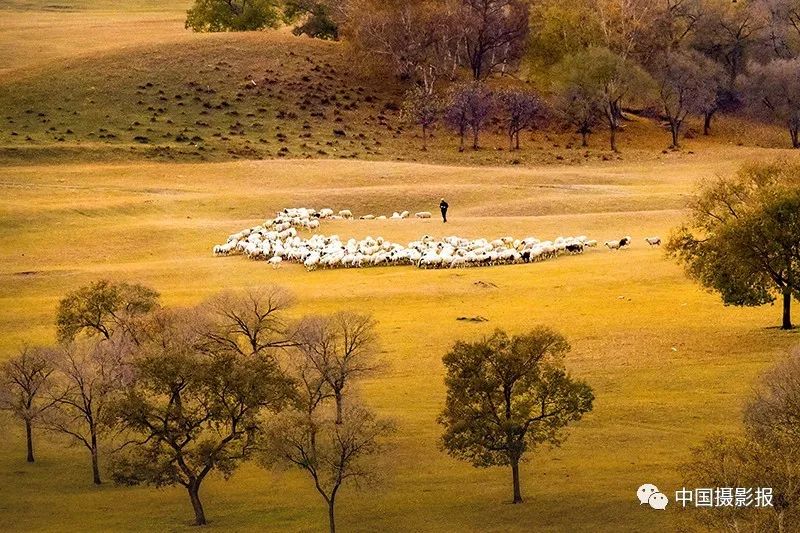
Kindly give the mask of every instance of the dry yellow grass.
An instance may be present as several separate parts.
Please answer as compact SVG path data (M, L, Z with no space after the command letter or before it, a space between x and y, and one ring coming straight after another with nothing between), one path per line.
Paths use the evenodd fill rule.
M664 235L682 217L681 208L696 178L732 170L742 159L776 155L773 151L730 148L669 164L649 163L595 165L584 168L488 168L345 161L273 161L212 164L83 165L0 168L0 246L6 252L0 259L0 346L6 354L21 340L52 341L55 303L66 291L99 277L142 281L158 289L168 305L193 304L220 290L275 282L292 289L301 301L295 313L351 308L375 314L389 370L360 387L367 402L399 424L394 450L381 460L389 479L378 491L345 490L339 513L342 531L630 531L674 529L678 513L673 507L662 513L639 507L633 493L640 483L653 482L669 493L679 487L675 467L708 432L736 427L741 402L756 374L799 336L770 329L778 319L776 308L728 309L687 280L679 268L643 242L644 235ZM509 506L510 479L505 469L476 470L439 452L435 419L444 399L442 355L456 338L474 338L497 326L517 332L544 323L564 332L574 346L567 366L592 384L597 394L596 410L575 426L562 449L533 451L523 470L524 506ZM615 253L603 249L539 264L457 270L426 271L405 267L307 272L296 264L277 269L239 257L213 258L211 245L285 206L346 207L357 213L433 209L442 194L452 203L452 221L343 221L324 224L320 231L347 236L379 235L406 242L423 234L481 236L536 235L544 238L580 233L602 240L630 233L635 239L631 250ZM30 467L23 462L22 436L12 425L0 447L3 527L18 530L176 530L189 526L189 506L179 489L90 487L84 453L40 440L40 462ZM270 474L249 465L227 482L214 478L204 490L212 530L320 530L325 520L318 496L300 473ZM462 315L484 315L490 322L476 325L455 320ZM483 289L478 281L497 285Z
M0 4L0 79L13 77L21 70L37 67L44 68L55 61L109 51L130 45L174 41L185 41L191 38L191 33L183 28L185 12L192 2L170 0L162 2L137 0L121 2L105 2L73 0L54 2L11 0Z
M740 407L754 377L800 336L775 330L779 310L728 308L687 280L678 267L642 241L644 236L665 235L678 221L696 179L731 170L746 159L795 155L773 148L787 143L781 130L724 118L715 127L716 137L686 140L686 152L661 154L668 136L649 120L626 123L621 160L605 151L603 132L595 136L590 154L575 148L574 134L533 133L521 155L494 150L456 155L454 138L438 131L428 154L417 151L419 140L409 130L393 139L382 129L364 130L389 142L372 159L406 158L462 165L299 160L193 164L126 163L132 140L126 137L117 151L105 151L89 134L106 125L106 113L127 124L151 118L147 106L160 106L156 87L140 96L136 86L152 80L170 94L195 75L222 88L228 78L241 81L254 63L261 71L285 63L289 49L298 52L282 77L307 75L306 53L334 62L335 43L316 44L279 34L195 35L183 30L183 14L190 0L11 0L0 6L0 101L15 124L2 132L2 147L21 148L29 131L35 148L14 153L19 166L0 165L0 358L7 357L21 341L52 342L55 304L65 292L100 277L140 281L159 289L167 305L191 305L218 291L268 283L284 284L298 295L296 314L353 308L376 315L389 370L360 387L366 401L399 424L393 450L380 461L388 480L376 491L358 492L345 487L338 510L341 531L674 531L679 514L672 505L663 514L639 507L633 493L642 482L653 482L670 495L680 483L675 467L709 432L737 427ZM574 428L562 449L533 451L523 469L524 505L510 506L510 474L504 469L476 470L438 451L436 417L444 401L442 356L455 339L476 337L496 327L519 331L543 323L562 331L574 346L567 365L596 388L596 409ZM450 200L452 221L445 226L436 220L330 222L320 231L347 236L379 235L403 242L429 235L552 237L580 233L601 240L632 235L634 247L618 254L602 249L539 264L472 269L424 271L409 267L306 272L295 264L276 270L240 257L213 258L210 246L284 207L306 205L388 214L401 209L434 211L441 195ZM92 487L84 451L40 438L37 464L24 463L22 432L3 415L0 445L0 528L12 531L170 531L191 529L189 504L180 489ZM228 482L213 477L203 489L211 529L223 531L320 531L326 522L321 500L301 473L274 474L247 465ZM61 143L35 119L44 111L62 136L69 127L77 134ZM116 164L34 164L66 157L72 160L115 157ZM291 154L300 154L299 123L289 124ZM175 129L194 125L198 116L174 114ZM455 321L466 314L488 317L483 325ZM505 147L502 136L486 136L486 146ZM192 67L204 58L215 63L200 74ZM339 80L351 93L357 80L348 75ZM536 161L557 162L560 166L526 167ZM321 123L319 136L331 136L330 123ZM347 120L364 120L364 108ZM11 127L26 133L9 138ZM172 130L158 122L158 134ZM522 165L503 166L516 157Z

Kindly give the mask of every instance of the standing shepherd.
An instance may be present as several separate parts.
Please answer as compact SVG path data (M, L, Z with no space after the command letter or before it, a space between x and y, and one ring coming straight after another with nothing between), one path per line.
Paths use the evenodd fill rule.
M441 211L442 219L443 217L443 223L447 223L447 211L449 206L447 202L446 202L444 198L442 198L439 206Z

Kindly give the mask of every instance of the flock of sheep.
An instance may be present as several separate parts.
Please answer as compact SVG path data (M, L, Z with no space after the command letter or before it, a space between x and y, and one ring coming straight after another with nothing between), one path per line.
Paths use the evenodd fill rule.
M521 239L506 237L493 240L481 239L469 239L452 236L439 240L426 236L405 246L385 240L381 237L342 241L337 235L326 236L315 232L308 238L300 237L297 229L316 230L323 219L353 219L351 211L343 210L336 213L331 209L287 208L277 213L275 218L266 220L263 224L230 235L226 243L213 246L214 255L228 255L243 254L253 259L267 260L275 269L285 261L301 263L310 271L320 267L335 268L398 265L412 265L422 268L451 268L532 262L555 258L563 254L580 254L587 248L596 247L598 243L584 236L559 237L552 241L541 241L532 237ZM632 240L627 236L619 240L604 242L605 246L612 250L627 248ZM410 217L409 212L393 213L390 217L367 215L359 217L364 220L377 219L401 220ZM431 218L429 211L414 214L418 218ZM661 244L658 237L647 238L650 245Z

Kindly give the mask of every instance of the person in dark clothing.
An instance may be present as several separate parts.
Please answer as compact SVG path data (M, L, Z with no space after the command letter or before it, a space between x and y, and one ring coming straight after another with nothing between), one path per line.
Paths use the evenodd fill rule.
M447 202L446 202L444 198L442 198L440 204L441 216L442 214L443 222L446 223L447 221L447 211L449 206Z

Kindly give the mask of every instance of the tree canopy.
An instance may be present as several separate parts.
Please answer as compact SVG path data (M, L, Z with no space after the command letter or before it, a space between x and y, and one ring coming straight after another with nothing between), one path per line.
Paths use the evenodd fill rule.
M194 4L187 12L185 27L197 32L250 31L277 27L282 18L277 2L273 0L195 0Z
M541 444L559 445L565 437L563 430L569 423L579 420L592 409L594 396L591 387L584 382L571 377L564 368L563 358L570 348L565 338L549 328L539 326L526 334L511 336L500 330L477 342L457 342L445 356L447 396L444 409L438 419L444 428L441 444L451 456L468 461L477 467L512 466L513 503L522 502L519 476L519 464L527 450Z
M800 298L800 165L783 161L746 164L734 176L718 178L704 182L692 203L690 219L671 236L667 249L685 268L688 275L710 290L718 292L726 305L757 306L773 302L778 295L783 297L782 329L792 329L790 300Z
M67 294L59 303L57 314L57 335L60 342L72 341L79 333L84 332L90 336L99 334L106 339L110 339L116 331L132 333L132 322L141 316L155 309L158 305L159 294L151 288L139 284L104 280L99 280Z

